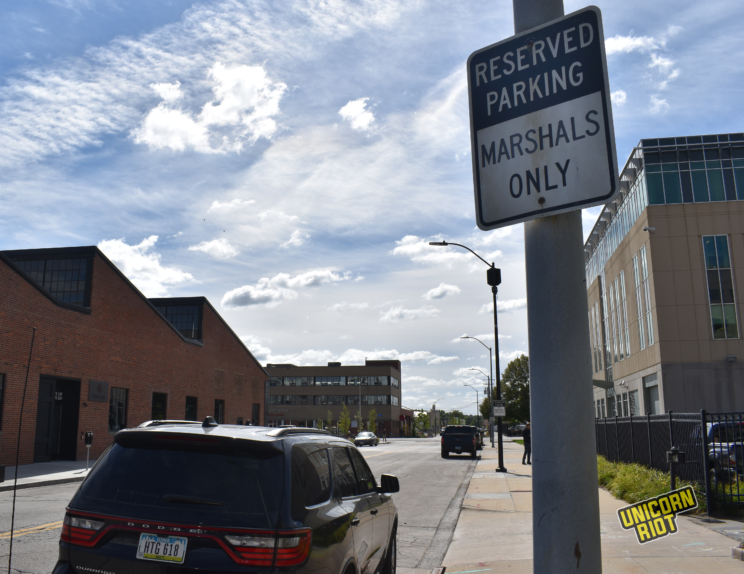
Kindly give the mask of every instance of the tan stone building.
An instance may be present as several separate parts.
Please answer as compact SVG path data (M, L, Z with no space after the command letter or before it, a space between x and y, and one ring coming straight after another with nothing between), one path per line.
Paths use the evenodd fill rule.
M362 422L361 430L368 429L370 412L374 409L378 436L382 436L384 430L388 437L398 437L403 427L401 423L401 364L399 360L366 360L364 365L343 365L333 362L325 366L297 366L290 364L268 364L266 370L270 376L268 387L267 414L266 418L268 426L287 425L314 427L322 420L324 428L329 417L333 428L337 426L340 415L345 404L352 420L351 434L359 432L356 416L361 410Z
M739 303L744 296L744 134L730 134L641 140L626 163L621 176L622 193L616 201L604 207L585 245L590 333L595 384L594 393L596 417L669 412L697 412L703 408L711 412L744 411L744 350Z

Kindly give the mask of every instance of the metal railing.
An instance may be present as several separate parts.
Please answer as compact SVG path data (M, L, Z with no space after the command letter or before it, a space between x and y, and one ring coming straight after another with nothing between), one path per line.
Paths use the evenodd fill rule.
M595 419L595 429L597 453L614 462L638 463L647 467L667 472L671 469L666 455L673 446L685 454L685 462L676 466L676 475L680 478L705 485L708 508L733 507L744 507L744 413L707 413L703 410L699 413L674 413Z

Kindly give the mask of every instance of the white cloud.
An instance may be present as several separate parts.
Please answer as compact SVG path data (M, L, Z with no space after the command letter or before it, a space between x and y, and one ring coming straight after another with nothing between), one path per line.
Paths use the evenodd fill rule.
M494 333L492 332L483 334L479 334L472 337L474 339L478 339L482 341L493 342L494 338ZM451 340L452 343L468 342L472 339L465 339L461 337L458 337ZM499 341L512 339L512 336L499 333Z
M409 257L412 261L417 262L433 263L437 264L442 263L449 265L455 262L467 262L470 256L450 249L449 247L430 246L427 240L413 235L404 236L400 241L396 241L397 246L390 252L394 255L400 255Z
M423 298L427 300L437 299L441 299L449 295L459 294L461 291L459 287L455 285L449 285L442 282L439 286L431 289L424 294Z
M177 285L194 281L193 276L175 267L161 265L161 255L152 251L159 237L153 234L136 245L128 245L124 238L100 241L98 247L146 297L160 297L167 296L169 286Z
M380 321L383 322L396 322L404 320L414 320L435 317L439 314L439 310L432 307L423 307L416 309L408 309L401 306L394 306L385 312L381 312Z
M214 201L208 210L208 212L221 211L231 211L234 209L248 206L256 203L254 199L248 200L243 200L236 198L232 200L227 202L221 202L217 200Z
M293 276L286 273L280 273L271 278L262 278L254 285L246 285L227 292L223 297L221 303L223 307L230 308L246 307L256 305L265 305L269 307L274 307L286 300L297 299L298 291L331 283L335 283L349 279L350 272L341 273L331 267L325 269L315 269Z
M355 130L364 132L372 129L375 118L372 112L366 109L366 104L369 99L365 97L352 101L350 101L338 111L339 115L350 124L351 128Z
M270 209L271 210L264 211L258 214L258 218L263 221L264 220L270 220L274 226L278 222L290 222L298 220L300 218L298 216L292 215L287 214L282 211Z
M263 344L264 338L251 335L240 336L241 339L255 357L260 361L265 360L271 353L271 349Z
M440 364L445 362L449 362L460 359L456 356L443 356L437 355L428 351L417 351L413 352L400 354L398 357L401 361L409 361L413 362L418 361L426 361L427 364L434 365Z
M666 99L662 99L655 95L651 95L650 99L651 101L651 106L650 111L655 114L664 113L669 109L669 105Z
M621 89L611 93L611 99L612 103L618 106L621 106L626 103L627 95L625 91Z
M671 67L674 63L671 59L664 57L660 56L654 52L651 56L652 62L647 66L650 68L658 67L660 69L664 71Z
M635 37L631 35L627 36L616 35L605 40L605 51L608 56L617 53L626 53L634 51L648 52L659 48L663 46L663 42L655 38L646 36Z
M328 309L329 311L338 312L343 312L351 310L360 310L368 308L369 304L365 302L361 303L351 303L343 302L332 305Z
M279 128L274 118L279 112L279 102L286 89L286 84L269 80L264 67L240 65L228 67L217 61L206 74L213 80L213 99L204 104L200 114L195 118L188 112L169 106L181 97L180 84L150 84L164 101L148 113L140 127L132 131L134 142L156 149L166 148L176 151L183 151L188 148L204 153L240 152L246 143L252 144L261 137L270 139Z
M228 259L237 256L240 252L225 238L221 238L210 241L204 241L188 248L191 251L201 251L219 259Z
M520 350L516 350L511 352L499 351L499 358L509 362L523 355L528 355L528 353ZM504 368L507 365L503 365Z
M518 298L520 299L504 300L498 300L498 312L508 312L526 308L526 298ZM493 313L493 303L492 302L482 306L478 314L488 314Z
M169 103L173 102L181 98L183 94L180 88L180 82L176 81L175 83L158 83L150 84L150 86L159 96L164 102Z
M291 246L297 247L302 245L306 240L310 238L310 235L300 230L294 230L289 239L284 243L279 246L282 248L287 248Z

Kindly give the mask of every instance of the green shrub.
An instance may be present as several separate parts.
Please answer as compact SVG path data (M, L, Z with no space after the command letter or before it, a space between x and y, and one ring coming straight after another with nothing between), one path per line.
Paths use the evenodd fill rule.
M598 456L598 483L616 497L631 504L663 494L671 490L671 478L669 473L645 467L637 463L609 462L603 456ZM706 512L706 501L704 487L697 483L677 478L677 489L687 485L692 485L695 491L698 502L697 512Z

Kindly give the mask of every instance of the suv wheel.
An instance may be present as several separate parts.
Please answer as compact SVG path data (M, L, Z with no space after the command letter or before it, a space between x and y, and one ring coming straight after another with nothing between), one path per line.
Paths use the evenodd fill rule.
M475 450L471 452L471 458L475 459L476 457L477 459L477 450L476 452Z
M448 458L449 456L449 452L444 450L442 450L441 453L441 457L444 458Z
M382 570L381 574L396 574L397 562L397 529L394 529L389 543L388 552L384 566Z

